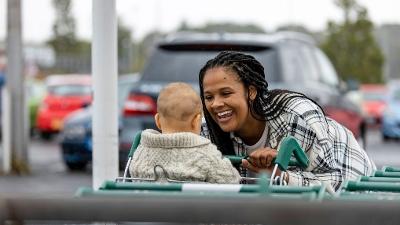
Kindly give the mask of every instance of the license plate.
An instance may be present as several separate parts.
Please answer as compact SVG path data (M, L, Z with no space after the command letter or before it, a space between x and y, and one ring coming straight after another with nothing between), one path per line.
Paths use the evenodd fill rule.
M62 124L63 125L61 120L59 119L53 119L51 125L52 129L56 130L60 130L62 128Z

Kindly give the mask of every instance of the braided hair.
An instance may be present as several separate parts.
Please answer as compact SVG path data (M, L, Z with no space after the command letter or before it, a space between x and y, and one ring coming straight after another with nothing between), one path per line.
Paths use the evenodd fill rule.
M298 97L305 97L303 94L286 90L277 89L272 91L268 90L268 83L265 78L264 67L254 57L250 55L232 51L223 51L214 58L208 61L199 72L199 80L200 94L204 110L204 115L209 131L211 141L215 144L222 153L228 155L234 155L233 145L229 133L223 131L219 126L212 118L205 105L203 81L206 72L211 69L221 67L230 70L238 75L239 80L243 83L246 90L249 91L249 87L252 86L256 87L257 93L255 99L251 100L248 93L247 101L251 115L257 120L264 121L278 117L284 108L285 105L292 99Z

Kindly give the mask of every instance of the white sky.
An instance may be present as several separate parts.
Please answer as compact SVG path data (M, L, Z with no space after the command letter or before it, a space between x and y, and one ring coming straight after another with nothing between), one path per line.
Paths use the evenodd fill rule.
M280 25L290 23L301 24L312 30L320 30L324 29L328 20L338 21L341 17L341 11L334 5L333 0L248 0L244 1L232 0L116 0L117 8L117 13L122 20L132 31L134 39L140 39L148 32L157 28L163 31L171 31L177 28L182 21L186 21L190 25L202 25L208 22L234 22L244 24L252 23L258 25L268 31L273 30ZM50 0L22 0L23 8L23 36L25 41L34 42L44 42L52 35L52 26L55 13ZM357 0L362 5L367 7L370 17L376 25L387 23L400 23L400 0ZM79 37L90 40L92 28L92 0L72 0L73 8L72 12L77 22L77 33ZM0 0L0 40L4 40L6 31L6 6L7 0Z

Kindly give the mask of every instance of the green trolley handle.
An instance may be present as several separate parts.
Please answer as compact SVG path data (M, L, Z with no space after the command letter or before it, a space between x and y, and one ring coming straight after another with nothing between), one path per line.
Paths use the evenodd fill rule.
M278 156L274 159L273 163L278 165L282 171L286 171L288 166L295 166L303 168L307 168L309 164L308 158L295 138L291 136L288 136L283 139L278 147ZM243 159L245 159L249 156L241 156L225 155L224 157L228 158L234 166L240 165ZM292 160L292 154L296 157Z
M304 169L308 167L309 161L307 156L297 141L293 136L288 136L283 138L278 147L278 156L274 159L273 163L275 164L270 180L270 186L274 182L284 185L286 183L283 178L288 167L289 166L296 166ZM237 166L241 164L243 159L247 159L249 156L237 156L225 155L225 157L229 159L234 166ZM282 173L280 176L275 176L278 166ZM292 154L295 157L292 160Z
M141 132L142 134L141 130L140 132L136 134L133 142L128 155L128 160L125 168L124 173L122 180L123 181L125 181L127 177L129 169L130 164L132 159L132 157L137 148L140 143L141 137Z

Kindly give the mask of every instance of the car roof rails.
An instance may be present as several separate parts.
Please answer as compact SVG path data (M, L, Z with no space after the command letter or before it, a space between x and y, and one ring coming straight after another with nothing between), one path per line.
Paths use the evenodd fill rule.
M198 32L186 31L171 33L164 38L162 42L163 44L171 43L169 44L176 43L199 42L227 41L225 42L234 41L232 42L241 41L261 43L276 43L282 41L289 41L287 40L300 41L312 45L316 44L314 39L310 35L298 32L290 31L282 31L274 33L267 34L257 33L231 33L227 32L211 33Z

